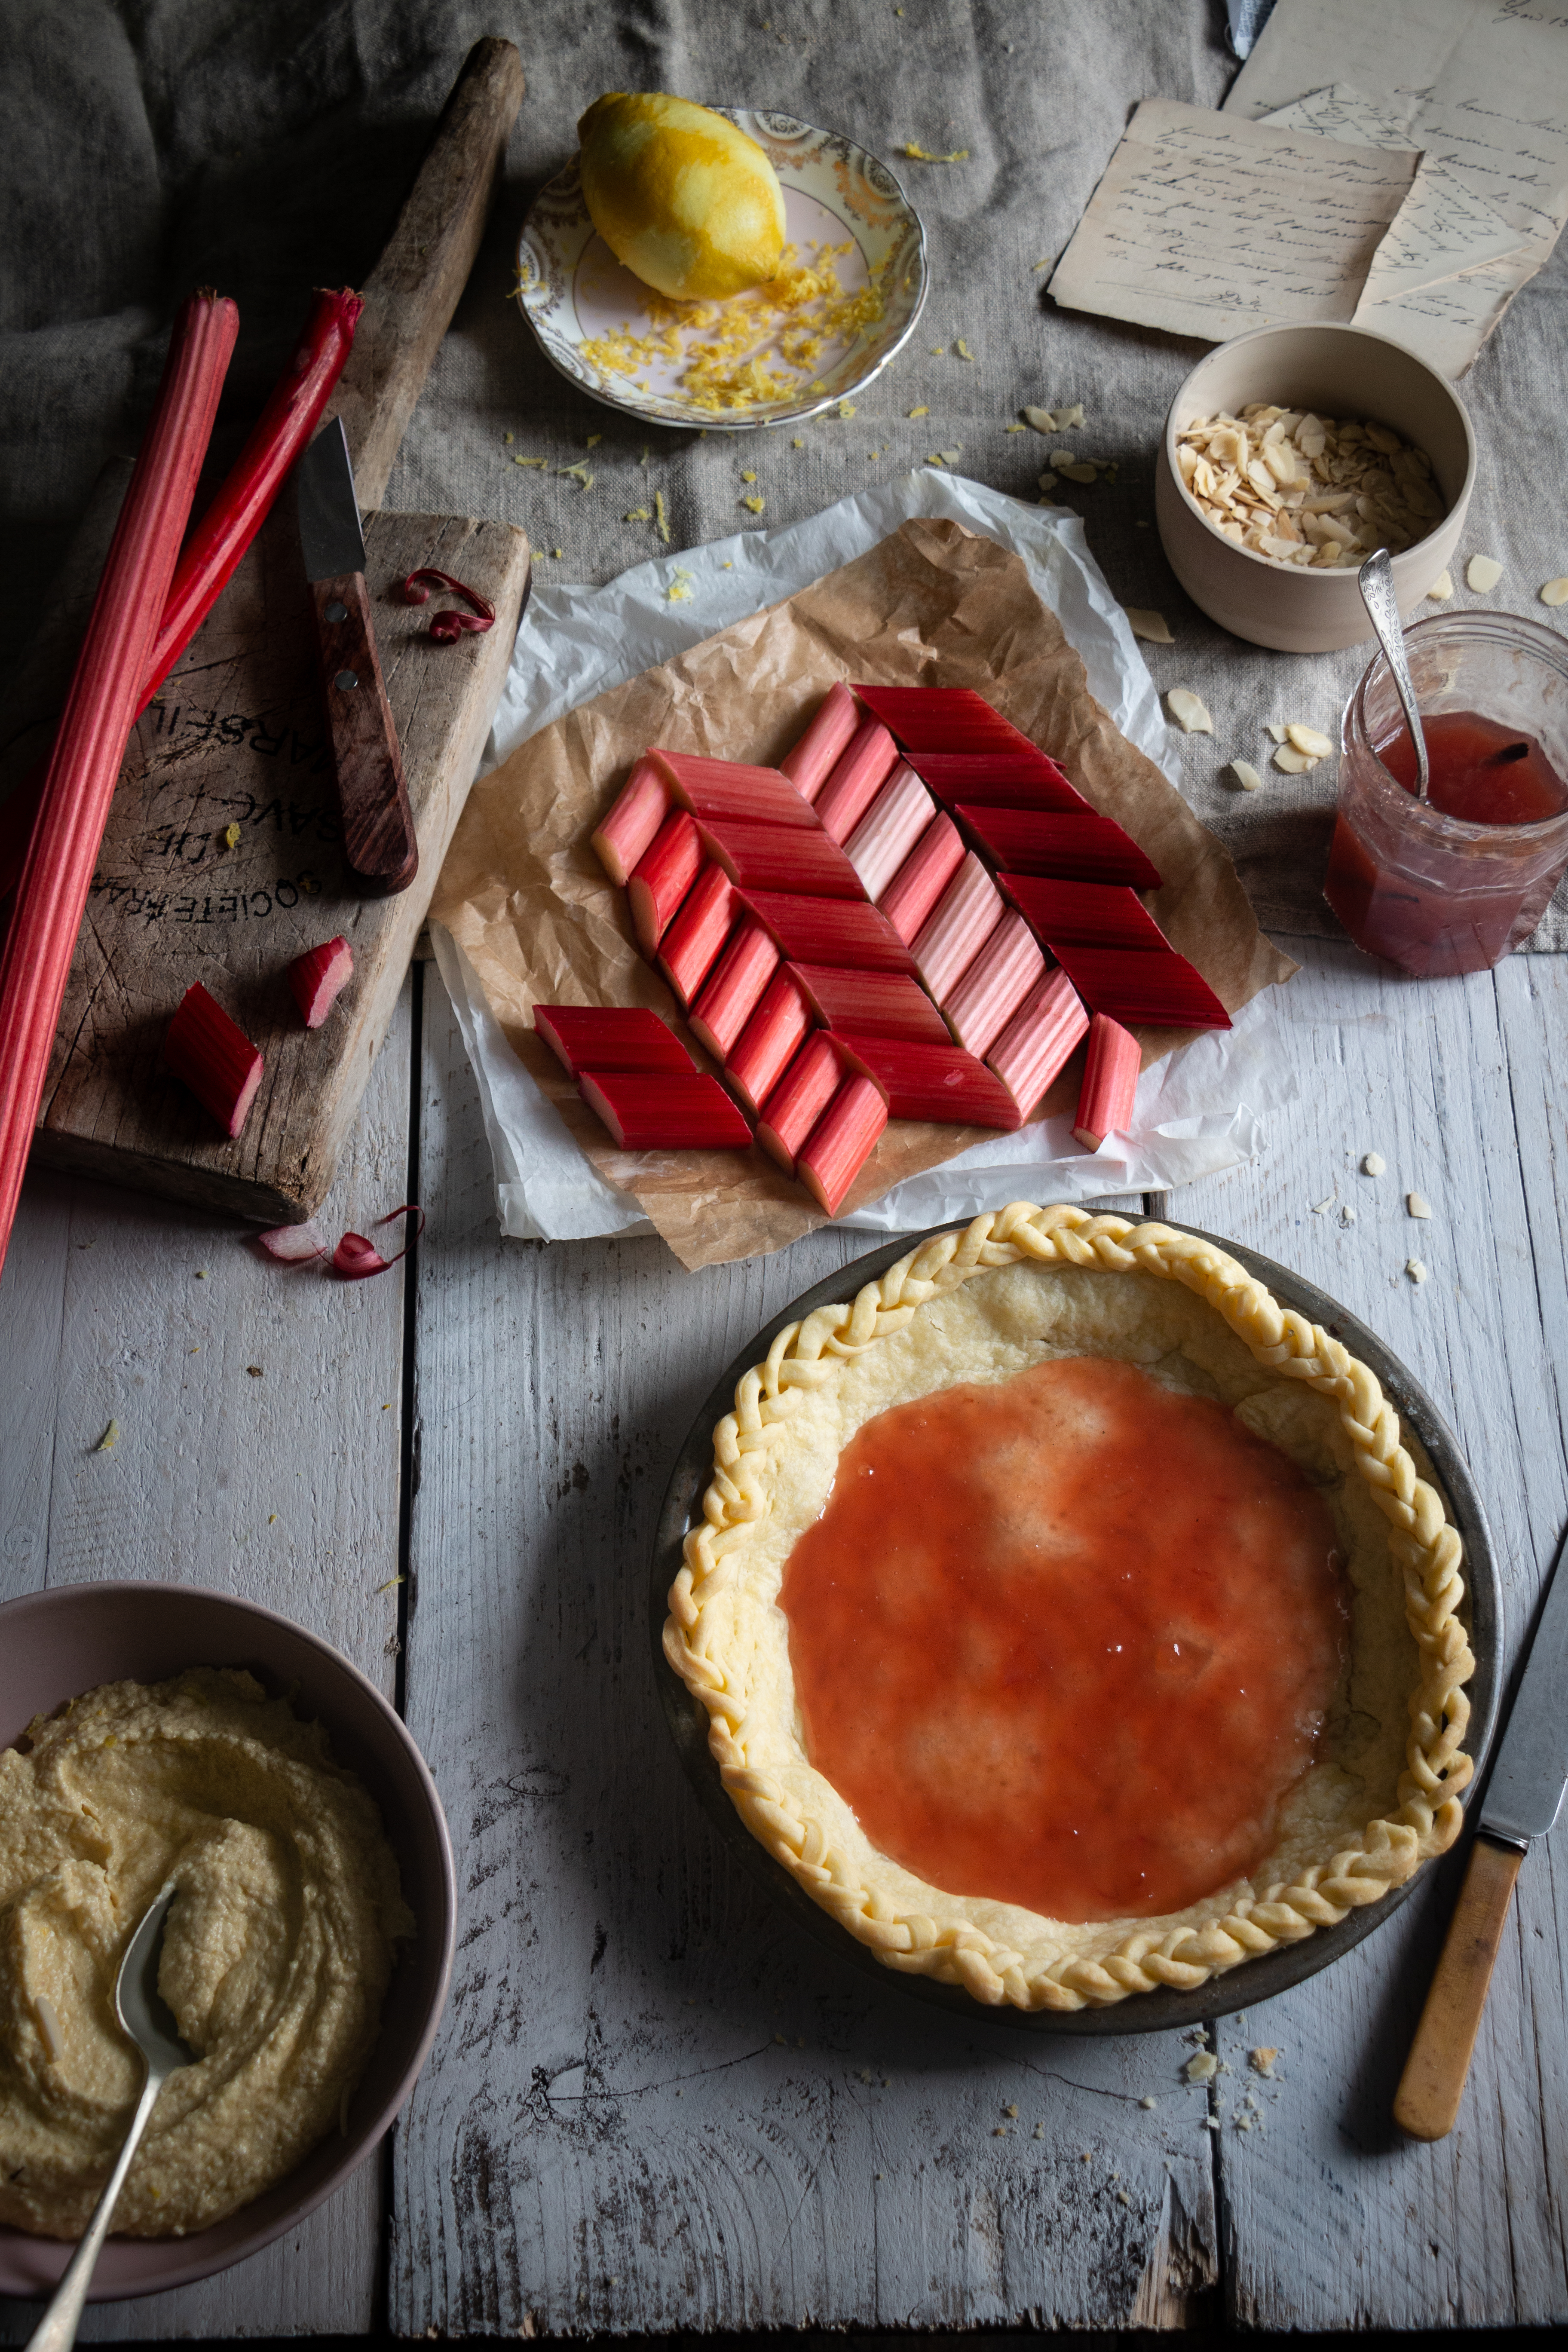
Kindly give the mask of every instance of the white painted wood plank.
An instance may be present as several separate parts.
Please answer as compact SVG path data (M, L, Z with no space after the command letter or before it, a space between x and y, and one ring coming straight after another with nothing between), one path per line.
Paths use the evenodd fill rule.
M1563 1424L1565 1279L1563 1040L1568 1035L1568 968L1561 958L1514 958L1492 974L1416 987L1330 943L1292 942L1308 967L1284 995L1301 1098L1273 1118L1264 1162L1180 1194L1174 1213L1267 1252L1308 1275L1369 1322L1410 1366L1456 1427L1482 1494L1505 1585L1510 1655L1568 1512ZM1391 2101L1456 1887L1455 1857L1385 1927L1331 1970L1219 2032L1231 2075L1221 2078L1227 2308L1234 2325L1274 2328L1539 2325L1568 2316L1568 2261L1558 2184L1568 2162L1568 2034L1562 1964L1568 1909L1549 1850L1527 1860L1457 2132L1432 2149L1407 2143L1391 2124ZM1261 2043L1282 2048L1278 2090L1247 2076L1245 2053ZM1384 1154L1389 1172L1376 1183L1355 1171L1367 1149ZM1244 2135L1234 2122L1249 2090L1266 2119ZM1310 1205L1333 1193L1356 1210L1353 1226ZM1412 1254L1429 1265L1432 1279L1417 1289L1401 1273ZM1430 1224L1406 1216L1407 1189L1433 1203Z
M9 1404L0 1418L0 1597L79 1580L148 1576L223 1588L277 1609L332 1642L390 1695L395 1684L398 1592L376 1589L396 1573L402 1402L403 1272L347 1286L313 1269L284 1270L257 1253L239 1222L47 1173L29 1177L0 1289L0 1352ZM216 2279L164 2295L95 2308L82 2330L85 2340L366 2330L373 2325L381 2249L381 2164L374 2158L294 2233ZM406 1197L412 986L407 984L322 1220L331 1233L367 1224ZM30 2325L26 2308L8 2305L0 2317L0 2342L23 2341ZM111 1418L121 1426L111 1452L94 1451Z
M984 2020L956 2025L826 1954L775 1913L700 1813L673 1754L653 1689L646 1599L649 1544L670 1461L719 1370L780 1304L866 1247L866 1237L821 1234L767 1261L684 1275L655 1241L540 1247L497 1239L489 1168L468 1073L434 975L429 975L422 1128L431 1219L420 1256L417 1350L422 1485L415 1500L407 1668L408 1718L443 1787L458 1859L460 1948L451 2012L395 2146L391 2319L397 2333L616 2329L823 2325L1113 2324L1181 2317L1213 2277L1215 2229L1204 2095L1177 2082L1186 2047L1174 2037L1052 2042Z

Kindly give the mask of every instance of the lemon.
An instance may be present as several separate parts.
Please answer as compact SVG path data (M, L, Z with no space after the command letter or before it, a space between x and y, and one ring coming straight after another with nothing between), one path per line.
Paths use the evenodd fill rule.
M606 93L580 120L582 192L595 227L620 261L648 285L675 299L721 299L771 280L779 268L785 230L784 198L777 176L763 150L726 118L695 103L661 94Z

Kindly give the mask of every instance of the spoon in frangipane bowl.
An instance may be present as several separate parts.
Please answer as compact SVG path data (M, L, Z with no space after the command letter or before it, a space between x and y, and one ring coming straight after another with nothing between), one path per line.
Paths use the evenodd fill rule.
M1363 599L1392 674L1415 750L1417 770L1416 798L1425 803L1430 797L1429 761L1414 685L1405 653L1403 624L1397 606L1391 556L1385 548L1375 551L1360 568L1358 577Z
M158 2097L170 2075L195 2061L195 2055L178 2035L174 2018L158 1990L158 1969L165 1921L178 1886L167 1882L139 1922L122 1959L115 1985L115 2011L122 2030L142 2053L147 2069L143 2087L120 2154L77 2250L26 2348L26 2352L71 2352L99 2255L110 2227L119 2195Z

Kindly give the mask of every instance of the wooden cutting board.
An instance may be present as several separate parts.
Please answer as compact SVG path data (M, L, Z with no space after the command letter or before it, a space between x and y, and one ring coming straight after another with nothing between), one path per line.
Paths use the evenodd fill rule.
M365 516L366 583L419 841L420 868L412 887L392 898L366 899L347 888L291 488L288 488L200 635L132 737L89 898L41 1105L33 1160L277 1223L306 1218L323 1198L383 1037L503 685L530 579L528 541L513 526L468 518L373 512ZM418 181L371 281L351 358L328 414L344 417L362 509L377 506L420 388L473 262L524 83L515 47L489 38L471 51ZM199 980L265 1054L266 1076L241 1137L230 1143L161 1063L162 1038L185 989ZM441 597L422 607L403 602L398 583L423 565L460 576L496 606L494 628L439 646L426 633ZM286 978L291 960L341 933L353 949L354 976L320 1031L304 1031ZM91 534L106 542L115 501Z

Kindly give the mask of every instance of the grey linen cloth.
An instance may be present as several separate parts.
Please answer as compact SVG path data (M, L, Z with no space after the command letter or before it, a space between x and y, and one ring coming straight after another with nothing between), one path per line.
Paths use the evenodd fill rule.
M760 528L796 520L871 480L954 449L953 467L1031 501L1051 446L1119 463L1117 480L1052 494L1082 514L1091 548L1119 598L1164 613L1176 643L1147 648L1157 686L1195 688L1213 711L1216 732L1181 742L1182 783L1194 809L1227 844L1264 926L1280 934L1336 934L1321 893L1333 798L1333 762L1295 780L1268 766L1268 721L1303 719L1331 733L1365 654L1294 658L1246 646L1204 619L1175 585L1152 526L1152 460L1168 401L1205 346L1054 308L1042 290L1138 100L1152 94L1217 107L1237 70L1221 0L3 0L0 151L6 158L0 249L0 500L8 552L1 641L11 659L110 454L133 444L151 401L173 307L194 284L210 281L238 299L243 323L213 461L227 461L285 357L311 284L359 282L374 265L468 46L486 32L516 41L529 82L490 233L412 424L386 495L389 507L501 517L529 530L542 575L601 582L658 550L650 526L623 519L663 489L676 546L699 544L751 523L742 495L765 499ZM843 419L742 439L647 427L596 404L552 372L509 299L519 225L534 193L574 152L576 117L603 90L624 87L782 110L848 133L893 166L922 215L931 245L932 297L914 343ZM1479 551L1505 564L1489 604L1563 628L1536 592L1568 569L1567 258L1562 251L1525 289L1461 387L1476 425L1481 468L1449 612L1471 603L1461 565ZM1008 429L1023 407L1078 401L1085 425L1051 440ZM1568 893L1562 892L1532 945L1568 948ZM512 458L577 464L592 433L594 487ZM1238 755L1264 772L1265 790L1244 795L1226 772ZM964 160L931 164L904 158L906 142Z

